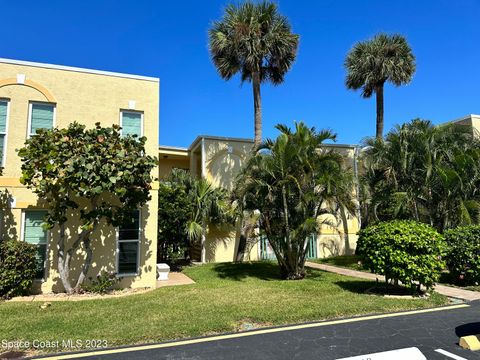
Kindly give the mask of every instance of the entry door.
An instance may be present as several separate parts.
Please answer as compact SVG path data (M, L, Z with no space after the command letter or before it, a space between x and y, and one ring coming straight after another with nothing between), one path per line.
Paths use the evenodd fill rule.
M260 238L260 258L263 260L275 260L276 258L273 250L266 237L263 234ZM317 244L316 237L317 239L316 233L312 233L309 237L309 240L307 246L306 259L312 259L317 258Z

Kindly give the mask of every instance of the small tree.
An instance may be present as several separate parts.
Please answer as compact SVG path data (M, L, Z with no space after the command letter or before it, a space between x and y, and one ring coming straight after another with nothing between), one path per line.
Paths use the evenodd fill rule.
M423 284L428 290L438 281L440 273L445 266L442 256L445 252L445 243L443 238L433 227L419 222L402 220L396 220L388 222L382 222L368 227L360 231L357 243L357 252L362 256L364 265L374 273L385 276L386 287L392 279L396 285L400 281L413 292L418 291Z
M158 209L158 250L157 254L159 262L167 262L174 266L177 259L182 258L189 244L189 239L187 233L187 225L193 211L192 190L194 179L184 170L174 169L171 174L160 182L159 191L159 204L161 204Z
M192 184L191 193L191 197L193 205L187 225L187 236L192 243L200 240L201 246L201 262L206 262L206 257L205 244L207 231L209 223L215 223L219 224L228 222L231 218L231 210L228 197L228 193L225 189L213 187L206 179L195 179Z
M318 230L320 224L334 225L325 215L330 214L337 218L343 208L354 215L355 205L353 198L354 185L352 170L345 166L344 157L330 149L322 148L323 142L336 139L335 134L325 130L317 132L314 128L310 128L300 121L294 131L284 125L276 125L281 134L274 140L268 139L259 147L238 178L235 193L244 210L254 211L258 210L260 214L258 221L261 231L267 238L272 247L281 269L282 276L286 279L302 279L305 275L304 267L309 236Z
M59 232L56 249L58 258L58 269L62 283L66 292L71 293L78 290L86 277L92 261L91 235L97 228L101 220L105 220L108 225L119 226L126 216L149 200L152 178L152 170L156 164L156 158L145 154L145 137L128 136L122 137L119 126L115 125L109 128L102 128L98 122L93 130L74 122L64 129L38 130L36 134L27 140L24 147L18 151L22 161L22 175L21 182L39 196L48 206L48 212L45 219L45 226L48 230L58 226ZM70 281L70 263L77 249L82 246L86 254L79 276L73 287ZM72 217L80 224L79 231L70 231L71 240L67 238L66 227L68 217Z

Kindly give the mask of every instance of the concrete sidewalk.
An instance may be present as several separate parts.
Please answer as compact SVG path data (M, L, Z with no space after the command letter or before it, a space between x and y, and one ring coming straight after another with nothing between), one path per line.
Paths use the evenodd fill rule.
M384 276L380 275L348 269L324 264L320 264L311 262L306 262L305 266L312 268L330 272L353 277L371 280L385 281ZM439 293L446 296L463 300L468 301L480 300L480 292L473 291L442 285L437 285L433 288Z

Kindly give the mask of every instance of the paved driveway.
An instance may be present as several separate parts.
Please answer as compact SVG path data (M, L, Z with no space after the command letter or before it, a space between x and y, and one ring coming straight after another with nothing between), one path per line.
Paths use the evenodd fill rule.
M114 349L95 353L71 354L57 359L77 357L88 359L201 359L207 360L220 359L319 359L330 360L404 348L417 347L427 359L480 359L480 354L461 349L457 344L459 336L480 333L480 302L472 302L468 306L446 307L441 309L366 317L280 328L264 329L241 334L236 334L169 343L143 346L132 348Z

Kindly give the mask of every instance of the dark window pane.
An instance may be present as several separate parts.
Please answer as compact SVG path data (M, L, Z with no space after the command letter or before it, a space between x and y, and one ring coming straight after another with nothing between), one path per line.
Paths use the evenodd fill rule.
M139 235L140 221L140 211L134 211L128 216L124 222L119 228L119 240L137 240L141 237Z
M36 256L37 270L36 279L43 279L45 275L46 255L46 244L40 244L42 245L37 245L37 252Z
M137 273L138 265L137 261L138 257L138 242L119 242L119 266L118 273L120 274L133 273Z
M119 232L119 240L138 240L139 238L139 229L120 229Z

